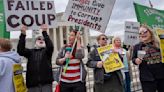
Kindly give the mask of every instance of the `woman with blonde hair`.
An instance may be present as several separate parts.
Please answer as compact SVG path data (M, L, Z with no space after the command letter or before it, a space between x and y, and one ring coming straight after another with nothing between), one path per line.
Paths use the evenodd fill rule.
M131 92L130 83L131 82L130 79L129 68L128 57L129 59L127 51L123 48L122 49L121 42L121 38L117 36L115 36L112 40L113 47L114 51L120 54L120 55L123 59L123 63L125 67L120 71L122 71L125 78L124 79L125 92Z
M161 55L159 47L159 42L152 30L147 26L142 24L139 30L139 34L140 42L134 46L133 54L132 59L133 63L137 65L139 65L140 76L140 80L142 85L143 92L156 92L156 91L160 92L164 92L164 65L161 61Z

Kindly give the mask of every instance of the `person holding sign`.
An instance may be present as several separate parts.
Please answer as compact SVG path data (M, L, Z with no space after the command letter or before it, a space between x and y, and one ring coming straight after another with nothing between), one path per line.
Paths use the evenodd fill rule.
M10 51L12 47L11 42L7 39L0 38L0 92L16 92L14 87L13 76L13 65L16 64L20 64L21 60L19 55L15 52L14 51Z
M131 92L131 87L130 89L131 85L130 77L129 70L129 66L128 57L129 59L127 51L123 48L121 46L121 38L117 36L116 35L113 39L112 43L115 51L119 53L122 57L123 59L123 63L125 67L122 69L123 74L125 77L125 83L124 81L125 85L125 92Z
M94 88L94 92L122 92L124 91L123 84L123 78L120 70L117 70L113 72L107 73L106 73L104 69L103 64L104 61L101 60L97 50L97 48L94 49L89 53L88 58L87 66L94 69L94 83L95 81ZM99 47L102 47L107 45L107 41L108 39L106 35L102 34L97 37L97 41L99 45Z
M44 24L41 26L43 38L42 36L37 37L35 43L35 48L31 49L26 48L25 45L25 40L27 27L26 26L22 26L21 29L21 33L19 41L17 48L19 54L22 56L26 57L28 59L27 66L26 79L26 83L28 90L28 92L52 92L52 84L53 80L52 69L52 65L51 60L54 47L53 46L52 42L47 34L47 26L48 25Z
M86 92L86 88L85 83L86 74L87 74L83 64L82 60L84 57L84 49L81 44L81 42L80 31L79 31L75 29L71 30L69 37L69 43L62 48L61 49L57 57L56 62L57 65L61 66L60 79L60 92ZM68 60L70 61L67 61Z
M134 64L139 65L140 76L140 80L142 85L143 92L156 92L156 91L160 92L164 92L164 65L161 61L161 55L159 47L159 42L155 35L149 27L145 25L141 25L140 30L139 28L139 33L140 43L136 44L134 47L133 53L132 60Z

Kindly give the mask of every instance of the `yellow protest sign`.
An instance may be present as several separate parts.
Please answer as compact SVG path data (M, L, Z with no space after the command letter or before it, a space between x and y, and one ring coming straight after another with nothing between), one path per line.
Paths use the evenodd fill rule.
M103 62L103 66L105 70L106 73L112 72L120 69L124 67L124 66L118 54L119 53L113 53L111 49L112 49L112 45L108 45L106 46L97 48L98 52L100 57Z
M164 63L164 28L163 30L161 29L157 29L156 32L158 36L160 44L161 55L162 59L162 63Z
M23 67L19 64L14 64L13 67L13 78L15 90L15 92L27 92L27 90L26 86L24 82L24 79L22 74L23 70Z

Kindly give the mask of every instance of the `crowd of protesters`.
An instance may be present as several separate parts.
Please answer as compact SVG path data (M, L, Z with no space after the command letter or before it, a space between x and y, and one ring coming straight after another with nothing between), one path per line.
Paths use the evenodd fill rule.
M122 47L121 38L117 36L114 37L112 41L112 53L117 53L125 67L122 69L117 70L113 72L107 73L105 72L103 64L104 61L101 60L97 50L97 48L105 46L109 44L107 40L108 40L107 36L104 34L97 36L97 45L92 51L89 43L87 47L88 49L88 57L87 61L86 66L93 69L94 85L94 92L131 92L131 80L129 70L129 62L133 62L134 64L139 66L140 75L140 79L143 91L144 92L164 92L164 65L161 61L161 55L159 47L159 42L154 33L149 27L145 25L141 25L139 32L139 38L140 42L134 46L131 46L128 51ZM12 46L10 40L1 38L0 41L0 92L16 92L13 81L13 65L18 63L19 64L21 63L20 56L23 56L27 58L27 65L26 80L27 92L52 92L53 73L52 72L52 60L51 60L53 52L54 46L47 33L47 25L41 25L42 32L42 36L37 37L35 41L35 47L31 49L26 47L26 33L27 27L22 25L21 29L21 33L18 44L17 48L17 52L11 50ZM60 92L87 92L86 81L87 71L82 59L83 59L85 55L84 46L82 46L81 36L81 32L76 29L71 29L69 35L69 42L65 46L61 48L57 56L56 60L56 64L60 66L60 74L59 78ZM140 52L145 52L144 57L139 57Z

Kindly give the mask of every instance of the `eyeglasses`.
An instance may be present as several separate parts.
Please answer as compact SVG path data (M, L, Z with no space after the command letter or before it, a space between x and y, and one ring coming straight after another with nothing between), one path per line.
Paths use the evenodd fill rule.
M108 38L101 38L101 40L108 40Z
M139 32L139 35L143 35L147 33L148 31L149 30L144 30L141 32Z

